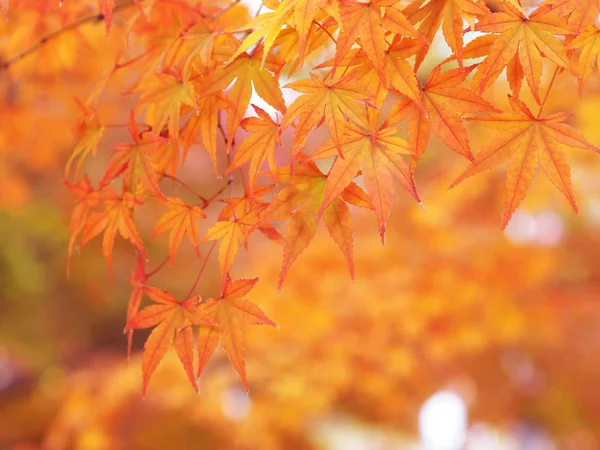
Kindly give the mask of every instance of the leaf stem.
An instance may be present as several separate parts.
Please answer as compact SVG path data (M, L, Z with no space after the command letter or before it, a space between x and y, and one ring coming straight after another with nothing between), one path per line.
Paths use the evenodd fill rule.
M221 118L219 114L218 121L218 129L222 136L225 146L227 147L229 143L229 140L223 127L221 123ZM233 189L234 177L233 173L228 174L228 186L230 187L230 191L229 196L231 197L233 193ZM231 156L230 152L226 152L227 167L231 166ZM235 137L233 137L231 141L231 150L235 145ZM245 181L242 173L242 180L245 186ZM241 174L241 168L240 171Z
M189 191L202 201L202 202L206 204L210 203L210 201L205 197L199 194L191 187L189 185L178 178L169 174L165 172L161 172L157 174L160 175L173 181L178 183Z
M168 255L155 269L145 274L146 278L148 278L155 274L166 264L169 259Z
M562 67L558 66L557 66L553 74L549 84L537 115L536 118L539 119L543 110L552 88L556 78L559 73L563 71Z
M227 183L211 196L205 199L201 207L203 209L207 207L210 204L220 195L226 190L228 186L230 186L233 182L233 180L229 179Z
M207 264L209 258L216 245L217 241L213 241L213 242L205 257L205 258L201 266L198 274L193 284L184 299L184 301L190 298L193 292L196 288L201 277Z

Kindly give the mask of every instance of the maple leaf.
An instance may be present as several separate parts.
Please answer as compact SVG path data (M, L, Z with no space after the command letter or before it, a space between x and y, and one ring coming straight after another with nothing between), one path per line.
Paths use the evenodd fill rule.
M473 26L474 18L480 18L491 13L483 0L437 0L433 1L423 0L418 0L407 7L403 12L409 21L414 24L417 30L424 35L429 43L433 42L435 36L441 25L444 38L458 61L462 68L463 28L463 20L467 19ZM429 44L418 49L415 66L418 70L429 50Z
M194 376L193 357L193 342L191 325L199 325L212 328L215 324L200 305L201 297L197 295L179 302L165 290L147 286L142 286L141 291L156 303L143 309L132 317L126 327L126 331L147 328L155 326L145 342L142 360L143 382L142 394L145 395L151 376L172 345L174 344L179 358L193 387L197 392L197 384Z
M213 51L216 34L211 23L203 18L199 18L192 27L189 27L182 36L182 39L188 44L187 57L184 62L183 73L186 74L190 72L193 57L197 56L203 66L208 67L210 63Z
M274 177L279 181L290 185L280 190L269 205L260 215L259 225L266 220L278 220L290 218L286 236L284 241L283 262L280 273L278 285L280 289L291 266L307 247L314 236L318 225L317 214L325 195L328 177L312 161L308 161L304 155L300 154L302 164L292 170L290 166L281 168ZM352 219L347 204L373 209L369 199L359 186L352 182L324 209L323 218L330 235L337 244L346 259L352 279L354 279L353 242Z
M108 35L110 31L112 21L112 17L115 6L115 0L98 0L100 10L103 16L105 22L106 30L106 34Z
M155 150L162 144L168 143L167 139L161 137L150 131L145 132L140 135L135 119L134 113L132 109L130 116L129 123L129 132L135 143L133 144L123 143L115 145L113 148L117 153L110 161L100 185L105 185L111 180L124 173L124 184L135 194L139 185L149 190L160 198L165 198L159 187L156 173L153 166L152 155Z
M109 272L112 279L112 254L114 243L117 233L137 248L141 255L145 258L147 257L143 244L142 239L138 232L133 219L133 211L135 206L143 204L139 200L135 199L132 194L128 192L124 192L122 196L118 196L110 187L105 186L102 191L104 197L102 200L104 207L104 211L91 213L82 228L79 250L88 242L95 237L104 231L102 246L103 255L107 259L109 267Z
M71 214L67 264L67 277L69 276L70 270L70 264L76 241L86 222L90 209L98 204L100 200L97 196L93 198L89 195L95 192L87 176L75 184L65 180L65 185L76 195L76 204Z
M541 6L548 8L547 13L563 21L566 19L566 22L574 33L580 33L587 27L594 25L600 13L600 4L598 0L544 0Z
M387 48L387 43L385 39L385 32L388 31L399 35L416 37L422 39L421 35L416 31L398 7L398 2L394 0L376 0L365 2L354 0L342 0L340 12L343 28L337 40L334 68L340 63L359 38L361 46L378 72L383 73L385 64L385 55Z
M261 201L257 198L269 191L271 186L255 189L252 195L248 190L246 197L230 198L226 200L226 206L219 215L219 220L209 229L201 240L202 242L221 240L218 251L218 259L221 272L221 284L225 284L227 277L240 248L252 231L257 228L270 239L277 241L281 241L281 236L272 226L263 224L256 226L261 213L267 206L266 202Z
M579 82L581 92L585 83L592 72L595 65L600 68L599 58L598 57L600 49L600 30L594 27L589 29L575 37L567 46L571 49L581 49L581 52L579 56L579 68L578 72L580 77Z
M396 136L399 130L385 125L377 127L377 118L369 117L367 127L348 126L341 142L344 158L336 158L328 174L328 178L323 201L317 213L317 219L324 213L326 209L343 191L348 186L361 170L367 192L377 216L381 238L383 243L385 232L385 225L390 212L394 193L394 178L400 181L417 202L420 202L414 182L413 174L403 156L414 154L407 142ZM337 153L335 141L331 140L323 144L317 151L310 155L310 159L319 159L333 156Z
M97 147L104 133L104 127L100 122L98 115L97 110L83 103L75 96L75 101L83 116L79 121L76 128L76 133L77 144L73 150L72 154L68 160L65 167L65 177L68 177L72 164L77 156L79 159L75 171L75 177L77 177L81 166L88 154L96 155Z
M346 75L335 81L325 81L311 73L311 80L300 80L284 86L305 94L296 99L289 107L282 120L281 127L282 131L291 125L295 120L299 119L295 127L295 135L292 150L292 160L303 146L310 131L321 123L324 119L335 141L339 143L346 127L346 117L355 123L363 123L363 111L359 102L369 99L369 95L364 93L364 88L352 79L352 73Z
M219 340L222 346L240 377L245 390L249 393L244 354L242 324L260 324L278 327L275 323L267 317L263 311L255 304L243 297L252 289L258 280L258 278L248 280L242 279L232 282L229 275L222 289L222 295L218 298L211 298L201 305L202 311L214 322L219 325L215 327L200 327L198 338L199 359L197 373L198 378L214 351Z
M281 33L288 29L284 25L293 23L297 37L297 49L298 65L302 65L310 50L310 35L313 28L315 18L320 11L327 12L337 23L341 25L338 0L284 0L280 2L263 3L274 11L260 14L236 31L247 31L252 30L245 38L234 54L234 58L245 52L262 40L264 47L263 60L260 65L264 65L267 53L276 45L277 40Z
M583 138L578 131L564 123L571 115L567 113L557 113L543 117L536 117L522 101L511 96L512 113L502 113L469 119L481 123L486 127L486 135L490 136L486 141L485 148L478 153L469 167L452 183L451 188L469 177L507 161L506 208L501 228L506 227L513 213L524 198L539 164L548 178L567 199L576 213L578 211L570 177L570 170L564 150L585 149L600 151Z
M169 241L169 258L171 267L175 255L185 235L194 248L199 257L199 236L197 226L197 220L207 218L201 207L196 205L192 206L188 205L182 200L176 197L168 197L160 202L169 209L159 220L150 238L152 240L157 236L170 230Z
M247 35L234 53L232 59L236 58L244 53L262 40L264 49L260 66L261 67L265 66L266 59L277 37L283 26L292 17L295 3L308 5L315 0L305 0L298 2L294 0L285 0L272 7L276 10L273 12L268 12L260 14L236 31L240 32L254 30Z
M378 72L372 62L362 49L351 50L338 65L340 67L353 68L353 79L366 88L373 98L372 103L380 108L390 89L415 101L421 106L421 92L417 78L407 58L415 54L423 44L419 41L396 38L390 45L384 55L384 67L383 72ZM315 69L329 67L333 67L336 60L332 59L315 67Z
M504 12L490 14L481 18L475 27L476 31L499 33L492 45L486 58L479 66L473 80L473 86L481 93L491 85L510 62L517 55L525 78L537 103L541 104L539 93L539 88L542 71L542 55L559 66L571 71L569 59L564 48L555 35L565 35L570 33L569 29L563 22L548 14L549 6L542 6L534 11L527 17L510 4L504 3Z
M215 173L218 173L217 150L217 137L219 118L219 111L226 109L230 111L229 114L233 114L237 106L221 91L217 91L210 94L205 95L198 99L196 113L192 115L190 119L186 124L182 132L182 137L184 141L184 154L182 164L183 164L192 145L195 141L198 134L204 146L211 159Z
M310 35L314 30L324 28L326 25L320 25L315 28L315 19L322 20L319 18L331 17L342 31L344 27L340 12L340 5L338 0L302 0L296 2L294 10L294 24L298 37L298 49L299 65L302 66L305 58L313 49L310 44Z
M140 104L149 104L147 111L148 123L154 131L160 134L165 126L168 125L169 135L176 141L179 135L179 124L182 106L187 105L196 108L196 95L194 91L194 85L189 79L182 76L181 71L172 69L165 69L163 72L147 78L138 86L138 90L142 91L143 93L140 99Z
M169 139L168 142L158 145L155 150L152 151L152 166L157 176L157 181L160 182L165 175L173 177L176 177L179 168L180 150L179 142ZM164 138L168 140L168 132L165 132Z
M270 53L265 57L265 68L261 69L261 60L263 53L262 47L258 46L253 50L252 54L242 53L224 67L218 69L207 76L204 81L204 89L202 93L202 97L225 89L235 80L227 95L235 107L234 113L228 114L228 133L227 152L230 151L234 136L249 105L253 87L257 94L270 105L281 112L285 112L286 107L277 78L285 63L278 57Z
M401 100L393 107L386 120L386 124L396 123L409 116L408 131L409 139L413 147L416 159L420 156L426 148L431 128L438 135L443 142L456 152L472 160L473 156L471 152L466 129L461 116L467 114L495 111L497 110L478 95L467 89L458 86L476 66L475 65L462 69L458 68L441 73L441 65L437 65L431 72L422 92L422 99L425 112L412 101Z
M243 119L240 126L246 131L254 133L245 139L237 148L233 160L225 173L226 175L232 172L250 160L249 175L249 187L251 194L257 182L260 169L266 160L273 175L276 172L275 149L281 145L280 138L279 125L262 109L252 104L255 111L259 117L252 117Z
M115 0L98 0L99 9L102 15L99 21L103 18L105 23L106 30L106 34L109 34L112 22L112 18L116 5ZM141 0L133 0L133 3L137 6L140 11L142 11Z
M296 29L289 27L283 29L278 35L274 45L277 49L277 55L287 62L282 72L287 72L288 77L294 74L304 63L307 57L318 50L327 51L324 47L331 43L332 35L336 32L337 28L335 22L326 27L316 17L310 29L303 49L300 48L300 36Z

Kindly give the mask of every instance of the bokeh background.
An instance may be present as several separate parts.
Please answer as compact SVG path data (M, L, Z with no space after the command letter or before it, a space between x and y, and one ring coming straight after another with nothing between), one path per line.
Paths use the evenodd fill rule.
M562 195L540 176L505 231L500 231L504 182L503 169L487 173L448 191L447 187L466 163L433 138L415 173L426 212L399 193L389 224L385 247L381 245L373 213L354 209L356 280L352 283L343 257L323 228L308 249L292 267L281 293L276 288L283 250L278 245L260 238L253 239L234 265L235 275L262 278L250 295L281 328L248 327L246 345L251 397L247 396L223 352L214 357L201 378L199 395L194 394L173 353L158 367L146 398L141 397L140 351L147 333L137 332L132 358L127 362L123 329L131 286L127 278L136 258L128 244L117 241L112 284L97 241L74 257L69 280L66 276L68 225L73 199L63 184L65 163L73 149L80 113L72 97L86 98L117 59L130 16L118 13L108 38L102 24L91 24L60 36L0 75L0 449L225 449L594 450L600 445L600 157L583 152L568 155L581 214L575 215ZM0 23L0 60L9 59L45 35L95 10L95 2L4 2L5 22ZM546 111L574 111L572 122L593 144L600 145L600 79L595 72L580 99L573 77L559 77ZM192 249L183 246L173 267L157 274L156 284L177 293L186 292L200 264ZM119 94L131 80L119 75L107 91L100 114L110 122L123 125L136 98ZM196 146L181 176L201 192L212 193L219 184L201 147ZM127 137L124 127L108 128L98 155L84 166L92 178L103 172L111 145ZM218 294L219 273L212 258L198 289L206 298ZM441 38L421 71L423 76L449 53ZM166 238L151 243L149 267L156 266L166 251ZM486 95L499 105L507 93L501 80ZM149 220L139 225L146 238L156 221ZM327 134L317 131L307 145L316 146ZM485 136L471 128L474 150ZM175 193L179 186L165 182L160 187Z

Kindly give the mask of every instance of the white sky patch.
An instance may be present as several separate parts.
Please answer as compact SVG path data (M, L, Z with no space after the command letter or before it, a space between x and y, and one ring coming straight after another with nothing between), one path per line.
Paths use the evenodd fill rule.
M225 390L222 395L221 404L222 411L225 417L232 421L239 421L247 417L250 412L252 404L250 399L244 390L237 388L230 388Z
M455 391L445 390L437 392L433 395L423 404L419 413L419 428L424 450L460 450L466 441L467 431L467 407L465 402Z
M522 450L521 446L513 436L502 434L492 427L484 423L476 423L470 428L469 433L468 440L465 446L465 450Z
M560 243L564 236L564 221L559 215L552 211L541 212L535 215L526 211L516 211L505 230L505 235L507 239L513 243L520 244L537 244L543 246L554 246Z
M255 16L261 7L262 3L262 0L242 0L240 3L248 8L250 18L256 17ZM261 11L266 9L263 7Z

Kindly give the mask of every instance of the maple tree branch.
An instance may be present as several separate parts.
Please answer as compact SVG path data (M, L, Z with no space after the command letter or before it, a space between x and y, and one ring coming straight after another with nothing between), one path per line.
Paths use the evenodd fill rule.
M207 198L199 194L191 187L189 185L178 178L169 174L165 172L161 172L157 174L160 175L173 181L178 183L189 191L206 204L210 203L207 199Z
M216 192L211 196L205 199L202 205L201 206L202 209L204 209L220 196L227 188L229 186L233 184L233 179L230 178L224 186L223 186Z
M218 121L218 129L220 132L224 141L225 146L228 146L229 140L223 127L221 123L221 119L219 114ZM230 197L232 196L233 184L234 180L232 172L228 176L228 185L230 188ZM226 155L227 163L228 168L231 163L231 159L230 152L227 152ZM235 145L235 136L231 141L231 147L233 148ZM242 178L243 180L243 175Z
M10 59L0 62L0 72L8 69L15 63L24 59L38 50L51 41L65 33L71 31L89 23L98 23L105 19L104 13L98 13L96 14L84 17L78 20L44 36L27 49ZM116 12L134 4L133 0L128 0L115 6L112 12Z
M207 264L209 258L216 245L217 241L213 241L212 245L208 251L202 264L199 272L193 284L184 299L184 301L190 298L193 292L196 288L205 268Z
M219 116L218 125L218 129L224 141L225 145L227 145L229 141L224 129L222 125Z
M150 277L158 272L169 260L169 256L167 256L155 269L147 273L145 273L146 278L150 278Z

